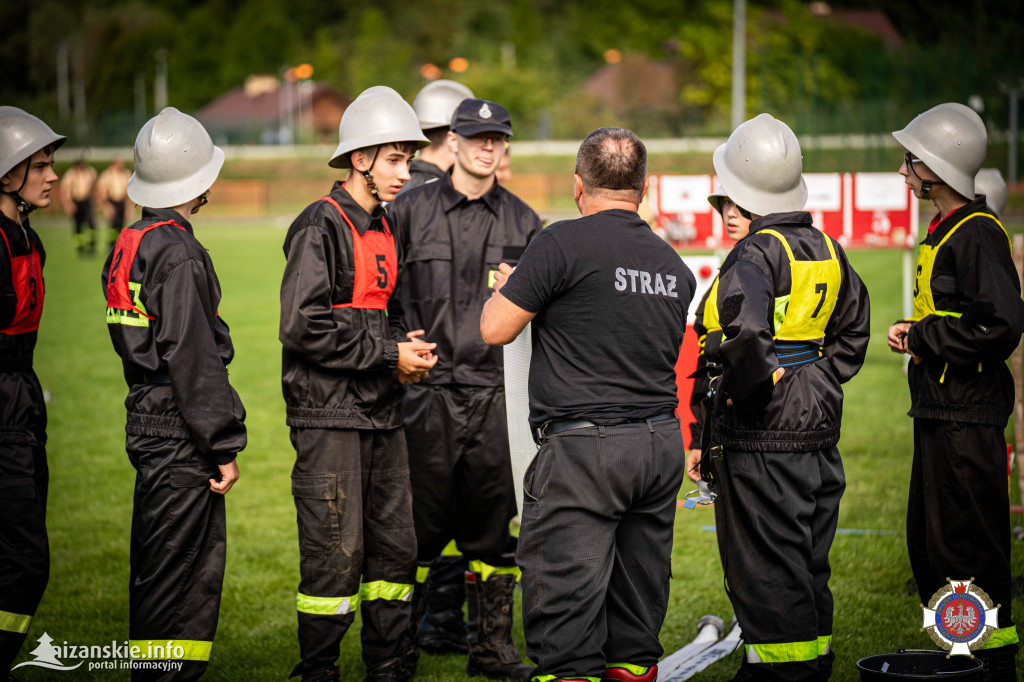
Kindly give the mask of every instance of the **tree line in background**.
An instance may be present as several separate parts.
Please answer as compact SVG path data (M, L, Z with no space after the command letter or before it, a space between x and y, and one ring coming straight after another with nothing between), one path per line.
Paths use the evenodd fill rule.
M0 5L2 79L0 102L22 106L69 130L70 121L60 121L58 102L58 49L64 44L70 58L70 80L83 85L87 144L131 144L140 114L153 115L157 52L166 49L168 103L191 113L256 73L281 75L284 66L312 63L315 78L353 96L373 84L388 84L410 99L425 82L423 65L436 64L442 76L464 82L479 95L508 106L520 138L578 138L595 127L611 123L627 126L648 137L727 133L730 128L733 0L415 0L379 0L371 3L313 0L130 0L91 0L87 3L58 0L18 0ZM1013 0L942 0L893 3L882 0L832 0L833 16L816 16L803 1L749 1L747 10L746 115L766 110L791 123L799 133L878 132L894 129L936 102L980 96L988 123L1002 129L1007 125L1007 88L1024 86L1024 4ZM884 9L903 39L900 47L887 46L881 37L837 20L840 9ZM584 90L586 81L611 62L621 71L613 103ZM662 93L650 75L652 62L671 74L675 92ZM453 74L448 65L454 56L466 59L466 71ZM137 110L139 82L143 85L145 111Z

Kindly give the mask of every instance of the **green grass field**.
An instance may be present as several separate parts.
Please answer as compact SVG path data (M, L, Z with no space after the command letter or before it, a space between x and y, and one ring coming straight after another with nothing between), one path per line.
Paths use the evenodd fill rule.
M100 276L101 258L76 258L66 217L41 217L35 221L47 248L46 302L35 365L44 388L52 394L49 410L50 507L48 517L52 558L51 581L18 662L33 659L28 653L45 630L57 644L100 645L127 639L128 545L134 472L124 452L124 380L105 328ZM280 386L280 347L277 338L278 290L284 258L280 250L288 220L258 222L205 220L198 215L196 234L211 252L225 295L219 312L231 326L236 352L230 376L248 411L249 446L240 456L241 479L228 496L229 550L219 630L206 680L283 680L299 658L295 632L295 590L299 581L296 524L289 479L294 453L287 436ZM908 391L900 357L887 351L884 332L900 311L900 253L857 250L850 257L872 293L872 337L866 366L847 388L842 448L848 484L840 515L840 528L889 530L888 534L838 534L832 550L836 664L834 680L856 680L855 661L864 656L906 648L934 648L921 627L920 599L906 588L911 574L903 535L912 446ZM670 652L692 639L697 619L707 612L730 618L714 534L704 529L715 522L712 510L678 511L674 549L672 595L661 641ZM423 656L417 680L465 680L463 658ZM32 666L17 670L20 679L127 679L127 672L86 672L86 666L60 675ZM340 664L343 679L361 679L364 672L355 630L343 642ZM739 665L738 654L700 674L699 680L728 680ZM1024 574L1024 544L1013 541L1013 574ZM1012 607L1018 619L1024 616L1024 603L1017 597Z

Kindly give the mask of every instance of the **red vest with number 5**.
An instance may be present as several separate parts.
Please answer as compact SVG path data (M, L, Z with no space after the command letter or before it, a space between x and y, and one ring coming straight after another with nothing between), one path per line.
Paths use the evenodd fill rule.
M9 335L22 334L37 331L42 314L44 291L39 253L31 239L28 239L31 252L22 256L14 257L5 233L0 230L9 254L11 265L12 282L17 300L15 314L10 324L2 333Z
M355 274L352 298L350 303L333 304L332 308L350 307L357 309L385 310L394 288L397 275L397 254L394 237L386 221L383 220L384 232L380 232L368 230L365 234L360 234L340 205L329 195L320 199L328 202L336 208L351 230L354 254Z

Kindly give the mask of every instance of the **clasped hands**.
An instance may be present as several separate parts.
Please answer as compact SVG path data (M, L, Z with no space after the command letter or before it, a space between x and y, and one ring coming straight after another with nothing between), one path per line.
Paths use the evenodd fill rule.
M432 352L436 347L436 343L429 343L419 339L426 331L422 329L407 332L409 342L398 342L399 357L396 367L398 379L401 384L410 384L417 383L428 376L429 372L437 362L438 358Z

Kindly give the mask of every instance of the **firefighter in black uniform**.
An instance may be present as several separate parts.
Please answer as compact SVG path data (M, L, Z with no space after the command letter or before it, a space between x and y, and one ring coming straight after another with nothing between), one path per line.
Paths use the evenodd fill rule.
M893 134L906 151L900 172L917 197L932 200L938 210L920 247L912 318L889 327L888 342L893 351L910 354L909 379L914 425L914 450L907 518L907 540L911 565L921 599L924 604L949 580L970 580L1000 605L997 628L975 654L985 662L987 680L1016 680L1014 659L1019 640L1011 615L1010 530L1004 430L1014 404L1014 383L1005 362L1020 341L1024 325L1024 305L1006 231L981 196L975 196L975 176L985 159L987 134L981 118L967 106L947 102L930 109Z
M716 361L709 361L710 357L718 358L718 349L723 336L716 305L719 280L717 276L702 298L695 312L694 331L698 336L699 350L690 404L694 421L689 424L691 436L689 451L687 457L687 474L692 481L699 481L700 475L697 466L701 457L701 437L703 425L704 399L708 394L711 377L718 369ZM708 197L708 201L722 217L729 238L736 242L742 240L749 232L750 219L741 214L739 208L720 187Z
M423 184L440 179L452 166L455 161L455 156L449 148L447 135L452 117L459 104L464 100L475 96L467 86L455 81L442 79L430 82L419 91L413 101L413 108L418 118L422 131L431 144L421 151L419 157L410 163L410 180L404 185L403 190L408 191Z
M512 130L508 111L498 103L466 98L455 111L447 141L457 161L439 181L400 194L392 209L403 245L405 270L401 296L409 326L426 328L430 339L438 343L440 360L427 381L407 388L404 402L414 494L414 510L420 567L414 604L422 614L424 589L432 562L451 539L470 563L465 579L470 611L467 672L500 678L527 679L533 667L523 665L511 637L514 589L518 576L508 521L516 514L505 414L502 353L485 345L479 334L479 316L501 261L516 262L530 240L541 228L540 218L526 204L496 183L494 176Z
M426 144L412 109L393 89L378 85L365 91L347 108L339 126L340 143L329 165L351 169L345 182L336 182L329 194L304 209L290 226L284 245L286 261L281 288L280 339L283 345L283 388L292 443L297 454L291 480L298 521L301 580L297 596L298 632L301 659L292 674L315 680L337 679L340 642L359 609L363 610L362 649L369 680L403 680L409 678L415 658L414 643L407 641L415 567L415 543L406 444L401 422L401 382L419 381L436 362L432 345L419 340L422 330L406 333L395 291L399 274L395 224L380 204L392 201L408 177L408 165L417 148Z
M510 343L532 318L533 350L530 372L530 422L541 445L525 476L522 523L517 558L523 573L524 626L528 653L539 665L534 680L574 679L654 682L662 649L657 637L666 614L676 500L684 473L685 453L675 410L678 404L674 371L695 286L694 277L675 251L654 233L636 212L646 188L646 147L632 132L619 128L601 128L585 138L577 157L573 194L583 218L550 225L531 242L514 272L504 263L479 324L487 344Z
M449 542L431 568L426 610L421 621L418 643L422 649L434 653L467 653L466 630L463 614L465 599L464 575L468 567L468 561L458 550L454 542ZM410 164L410 180L402 187L405 192L426 183L436 181L445 176L456 160L449 147L447 134L453 114L462 100L475 97L468 87L455 81L440 79L427 84L416 95L412 105L424 134L431 143Z
M4 105L0 109L0 235L4 243L0 247L0 439L0 679L6 679L21 646L49 578L49 552L45 518L48 483L48 468L46 458L46 411L42 390L33 369L33 354L44 301L42 270L46 255L38 235L29 224L28 213L49 206L52 183L58 179L52 168L54 152L67 139L53 132L42 120L20 109Z
M733 248L720 269L716 306L724 336L716 357L723 370L717 386L713 420L702 457L713 462L718 541L729 595L744 636L745 660L737 679L796 680L829 679L834 655L831 649L833 607L828 556L836 528L845 479L837 444L841 434L842 385L860 371L870 337L868 292L840 246L813 225L809 213L801 211L807 199L799 143L789 127L765 113L739 126L712 157L723 190L752 221L748 235Z
M182 662L181 672L133 669L132 679L198 679L207 668L218 619L226 549L224 496L239 477L236 456L246 445L245 412L225 369L234 353L227 325L217 313L222 293L208 253L195 236L188 217L204 205L225 158L199 122L173 108L167 108L143 126L134 145L135 171L128 183L128 198L143 208L142 219L122 231L103 267L102 284L107 304L106 322L128 386L126 451L137 472L131 534L130 608L129 639L141 649L147 661L166 660Z

